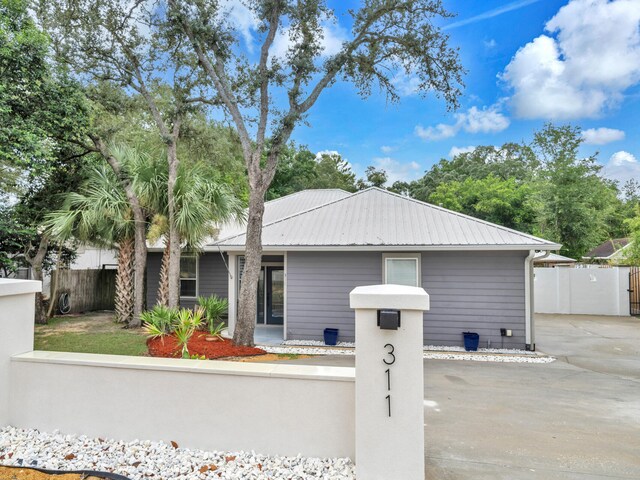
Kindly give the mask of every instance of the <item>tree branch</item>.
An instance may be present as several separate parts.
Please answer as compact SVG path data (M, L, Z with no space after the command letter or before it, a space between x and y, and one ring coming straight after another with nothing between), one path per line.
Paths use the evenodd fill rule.
M260 115L258 129L256 139L256 150L261 153L264 143L265 135L269 112L269 96L268 92L269 82L269 76L267 70L267 64L269 55L269 51L274 41L279 24L280 10L280 3L276 2L272 12L268 34L262 46L259 63L260 89Z
M215 56L215 66L208 58L190 26L187 20L181 12L175 0L168 0L169 7L173 9L177 17L183 31L191 43L195 51L199 61L207 74L213 82L223 102L230 113L237 127L245 159L251 158L252 149L251 140L239 107L237 100L232 92L222 64L219 56Z

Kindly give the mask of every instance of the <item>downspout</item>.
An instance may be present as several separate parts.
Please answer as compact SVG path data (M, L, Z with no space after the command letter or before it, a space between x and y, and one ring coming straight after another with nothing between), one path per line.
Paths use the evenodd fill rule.
M535 333L534 322L535 314L534 295L535 291L534 282L534 260L541 260L548 257L551 252L547 251L541 256L536 258L536 250L530 250L528 255L525 259L525 322L526 350L535 351Z

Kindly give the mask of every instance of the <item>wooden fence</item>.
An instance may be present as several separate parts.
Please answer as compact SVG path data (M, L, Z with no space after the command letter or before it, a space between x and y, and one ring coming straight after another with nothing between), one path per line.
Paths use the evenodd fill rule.
M95 310L113 310L114 308L116 270L98 269L75 270L63 269L58 272L52 272L52 284L56 282L56 273L57 275L57 285L56 292L52 300L56 303L54 313L58 313L58 307L57 303L59 298L61 293L65 292L69 294L69 302L71 309L69 313L76 313Z

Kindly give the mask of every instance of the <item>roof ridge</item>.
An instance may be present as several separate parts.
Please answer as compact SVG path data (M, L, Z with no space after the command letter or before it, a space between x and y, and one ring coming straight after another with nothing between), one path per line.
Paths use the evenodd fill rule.
M282 196L271 200L265 201L265 204L272 203L301 194L302 193L312 191L340 191L348 194L351 193L343 189L337 188L319 188L317 189L311 188L305 189Z
M370 188L354 192L353 192L348 195L338 199L319 205L310 208L273 221L267 224L263 225L262 230L263 230L267 227L289 219L318 209L353 197L370 189ZM234 235L221 239L214 243L218 243L224 240L225 241L244 235L246 235L246 231L238 234ZM341 188L336 190L342 190Z
M483 220L451 210L412 198L405 196L374 186L358 191L344 197L319 205L310 208L273 221L267 224L263 225L263 231L268 227L325 207L350 199L362 194L372 191L376 191L430 208L484 225L539 242L544 245L556 245L554 242L506 227ZM246 231L219 240L213 244L226 241L246 235Z
M383 193L407 200L441 211L486 225L497 228L504 231L531 238L540 241L548 243L555 243L542 238L500 225L452 210L410 197L401 195L378 187L371 187L362 191L373 190L377 190Z

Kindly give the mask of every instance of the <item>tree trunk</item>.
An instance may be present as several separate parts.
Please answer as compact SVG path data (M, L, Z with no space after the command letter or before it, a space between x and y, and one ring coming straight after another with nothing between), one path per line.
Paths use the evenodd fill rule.
M134 213L135 227L134 252L134 283L133 287L134 295L133 314L128 324L129 328L136 328L141 326L140 315L144 309L146 289L145 281L147 257L146 232L146 219L138 203L136 210L132 209Z
M261 239L264 208L264 191L252 188L250 193L245 250L245 265L240 289L238 315L234 331L233 341L238 345L252 346L254 342L254 336L257 306L257 290L262 260L262 246Z
M134 262L134 239L128 238L119 243L118 266L116 275L115 294L115 305L116 321L127 324L132 321L134 314L134 270L133 266Z
M43 278L43 265L49 244L49 239L47 235L43 235L41 238L35 255L31 256L29 251L25 256L25 258L32 268L33 274L33 279L42 282ZM47 318L44 306L42 292L35 293L35 310L34 321L38 324L47 324Z
M55 301L58 294L58 289L59 271L61 267L62 245L58 250L55 270L52 275L50 286L49 304L46 315L47 319L52 317L55 305Z
M174 190L178 172L178 166L177 145L175 141L169 144L167 153L168 157L168 182L167 186L168 190L168 223L169 233L168 240L169 244L168 293L168 306L172 308L179 306L180 291L180 269L181 239L176 224L176 210Z
M157 305L168 306L169 279L168 274L169 263L170 253L170 243L167 238L165 245L162 258L159 276L159 282L157 294Z

